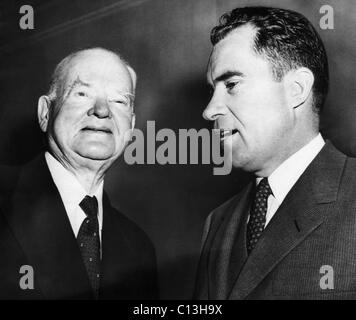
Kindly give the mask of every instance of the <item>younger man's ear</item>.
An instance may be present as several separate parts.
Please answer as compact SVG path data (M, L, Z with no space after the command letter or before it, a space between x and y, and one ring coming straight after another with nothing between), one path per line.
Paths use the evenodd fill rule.
M288 75L288 95L289 105L296 108L303 104L311 95L314 82L314 76L311 70L304 67L302 67L291 71Z
M51 101L49 97L45 95L43 95L39 98L38 103L38 117L39 125L41 129L43 132L47 132L48 127L50 110L51 106Z

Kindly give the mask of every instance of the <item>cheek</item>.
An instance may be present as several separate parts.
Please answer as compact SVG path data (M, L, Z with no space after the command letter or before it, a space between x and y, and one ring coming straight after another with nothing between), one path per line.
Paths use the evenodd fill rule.
M119 140L123 139L126 132L130 131L131 129L131 120L132 118L126 115L124 115L118 112L114 113L115 135L115 138Z
M271 96L268 92L268 89L264 83L260 81L251 81L251 82L243 84L240 89L235 96L231 97L229 103L232 108L233 113L241 120L239 121L250 123L251 121L254 122L266 113L266 105L270 104Z
M77 122L82 119L86 115L89 108L88 106L81 106L73 104L63 107L62 114L62 118L66 121L73 123L73 122Z
M245 130L243 131L246 135L247 140L253 140L257 143L258 141L262 142L276 137L276 135L280 135L290 123L290 117L287 106L285 102L283 93L278 86L262 86L255 86L255 90L250 90L240 95L239 106L237 114L240 118Z
M54 130L58 137L59 134L64 137L71 136L72 132L76 130L77 126L77 125L83 117L83 112L79 112L81 110L68 107L63 107L60 111L56 116L55 120L54 121Z
M254 86L254 90L250 90L247 97L250 106L252 110L255 110L256 114L263 118L264 122L269 121L279 121L280 118L285 116L288 112L283 85L281 84L268 81L270 82L262 82Z
M277 97L276 95L276 91L278 91L274 86L269 84L264 81L256 81L249 85L249 88L245 91L245 95L244 97L249 104L255 106L256 110L262 108L266 105L273 105Z

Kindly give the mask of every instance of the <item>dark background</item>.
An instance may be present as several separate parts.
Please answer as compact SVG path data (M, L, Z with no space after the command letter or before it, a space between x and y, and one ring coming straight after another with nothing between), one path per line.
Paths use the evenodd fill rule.
M86 1L36 0L20 2L2 0L0 7L0 163L6 168L1 183L6 188L13 184L13 167L29 161L42 150L41 137L36 118L37 98L47 92L50 75L55 66L64 56L77 49L93 46L99 46L118 51L129 61L138 74L136 106L137 128L145 131L147 120L156 120L156 132L161 128L171 128L176 131L180 128L201 128L210 126L200 117L209 97L205 77L206 64L211 48L208 35L221 14L238 6L257 5L276 6L295 10L304 14L316 27L324 41L328 53L331 79L330 92L322 117L322 130L339 148L350 155L356 155L356 111L354 107L356 99L356 62L356 2L348 0L320 1L299 0L277 1L198 0L112 0ZM142 227L149 235L156 246L160 276L161 297L165 299L191 298L202 230L204 221L209 212L237 192L250 177L239 172L234 172L227 176L213 176L211 165L127 165L121 158L106 177L105 185L114 205ZM24 3L34 6L35 30L20 30L19 25L19 9ZM319 26L320 15L319 10L323 4L329 4L334 8L335 30L321 30Z

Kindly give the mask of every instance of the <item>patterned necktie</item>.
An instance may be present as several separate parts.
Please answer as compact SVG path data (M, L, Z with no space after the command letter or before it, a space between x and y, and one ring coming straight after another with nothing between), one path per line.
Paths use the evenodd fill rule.
M247 229L247 249L249 255L256 245L264 229L266 221L267 203L268 198L272 191L269 185L267 178L263 178L257 186L256 191L255 197L250 211L250 215L248 224Z
M81 225L77 238L77 239L81 253L96 300L98 297L100 281L100 248L99 227L97 215L98 213L98 204L97 200L95 196L91 197L87 195L81 202L80 206L87 216Z

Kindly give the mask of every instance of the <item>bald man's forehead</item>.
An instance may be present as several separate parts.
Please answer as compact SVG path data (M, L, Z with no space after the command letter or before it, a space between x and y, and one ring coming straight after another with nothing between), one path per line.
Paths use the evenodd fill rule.
M120 89L129 92L133 92L133 83L131 75L125 62L124 62L117 56L108 52L83 52L76 56L72 60L68 65L66 72L65 81L67 87L69 85L79 77L83 82L99 82L103 84L120 87Z
M98 67L105 71L115 70L121 72L130 76L126 63L118 56L111 52L103 51L84 51L75 56L70 63L70 69L80 68L82 66L91 68Z

